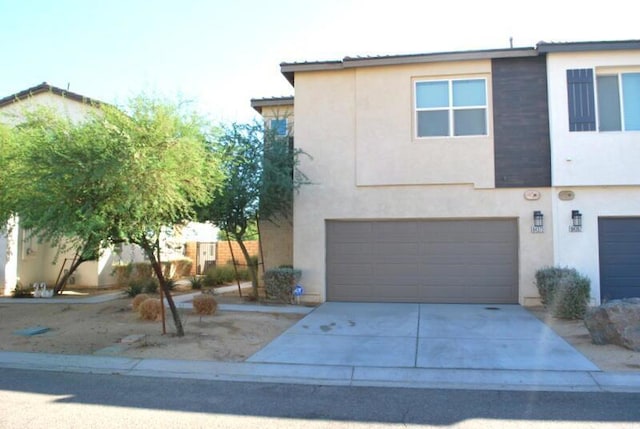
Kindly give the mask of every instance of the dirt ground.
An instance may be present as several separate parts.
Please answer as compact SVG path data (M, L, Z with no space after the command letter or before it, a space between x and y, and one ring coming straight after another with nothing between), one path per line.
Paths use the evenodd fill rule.
M211 316L198 316L189 309L179 309L185 333L185 337L176 337L170 311L166 313L166 335L162 335L162 323L158 321L143 321L131 307L132 298L122 298L98 304L61 304L0 303L0 350L7 351L110 355L145 358L227 361L243 361L263 347L302 317L302 315L255 312L231 312L219 311ZM40 326L51 328L46 333L30 336L15 335L15 331Z
M0 350L9 351L110 355L143 358L204 360L241 362L259 350L300 319L303 315L254 312L241 312L219 311L213 316L197 316L189 309L179 309L186 336L179 338L174 335L175 331L169 311L167 314L167 335L163 335L161 322L152 322L140 320L136 312L131 310L131 298L121 298L99 304L65 304L62 298L60 304L0 303ZM612 345L592 345L588 332L581 321L560 320L548 316L542 308L531 308L531 312L582 353L603 371L640 371L640 353ZM48 332L32 336L17 336L15 331L36 326L50 327ZM237 298L217 296L219 302L243 302Z

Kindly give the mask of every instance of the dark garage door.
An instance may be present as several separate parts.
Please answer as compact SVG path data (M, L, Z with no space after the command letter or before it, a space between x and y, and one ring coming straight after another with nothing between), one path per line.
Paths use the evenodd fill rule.
M600 295L602 301L630 297L640 297L640 218L599 218L599 249L600 271Z
M458 220L436 221L431 220L397 221L326 221L327 236L327 297L329 301L464 303L518 303L518 236L516 219L501 220Z

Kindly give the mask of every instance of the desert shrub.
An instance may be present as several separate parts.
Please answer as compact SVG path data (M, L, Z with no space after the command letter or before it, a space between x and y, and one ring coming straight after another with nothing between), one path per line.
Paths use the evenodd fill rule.
M204 279L203 278L194 276L190 280L191 288L194 290L198 290L202 289L204 281Z
M141 293L135 296L132 301L132 307L133 311L137 311L141 303L150 298L151 297L147 294Z
M221 266L213 266L207 269L205 273L203 281L204 285L208 287L212 287L233 282L236 277L234 268L232 264L229 264Z
M158 292L159 282L154 278L143 278L139 279L134 279L129 281L128 287L125 291L129 297L133 297L139 294L143 293L150 294L154 294Z
M583 317L586 312L590 296L590 281L587 277L580 274L574 268L551 267L538 270L535 275L536 283L543 305L550 310L552 314L556 317L567 319L579 319Z
M132 281L131 281L128 286L125 292L128 297L134 297L142 293L143 291L143 285L138 282Z
M301 276L301 271L293 268L285 267L281 267L279 268L267 270L264 275L265 290L268 297L285 302L292 302L293 298L293 289Z
M158 292L159 284L159 282L154 278L148 278L141 281L141 282L143 286L143 292L149 294L154 294Z
M33 290L31 286L23 286L19 282L11 293L12 297L15 298L33 298Z
M193 308L195 313L201 315L213 315L216 311L218 306L217 302L213 296L209 294L202 294L196 295L193 299Z
M138 312L141 318L145 320L156 320L161 313L161 307L162 305L160 299L150 298L145 300L140 304L138 308Z

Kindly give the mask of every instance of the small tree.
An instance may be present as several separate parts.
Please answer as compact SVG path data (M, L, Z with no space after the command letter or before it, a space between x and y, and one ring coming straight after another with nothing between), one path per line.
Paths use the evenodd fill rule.
M258 295L258 267L252 263L249 253L244 242L253 225L257 225L259 219L268 220L278 215L289 214L294 191L308 180L297 168L299 155L304 152L292 149L288 136L278 136L274 130L265 130L261 123L243 124L235 123L223 128L223 134L212 145L212 150L219 155L225 178L220 187L212 193L211 203L200 209L201 218L217 224L226 234L237 242L247 263L252 283L253 294L256 299Z
M216 164L211 152L206 150L204 133L206 124L198 116L184 110L178 105L138 96L123 111L111 106L103 106L78 124L44 109L27 114L26 121L18 127L17 134L22 146L19 167L11 179L11 186L19 189L14 207L24 227L31 228L38 236L54 245L76 249L78 260L66 275L71 274L83 261L95 259L106 246L123 242L137 244L144 250L167 297L178 335L184 335L183 328L163 272L159 255L159 240L161 229L189 220L194 214L193 207L206 202L218 179Z

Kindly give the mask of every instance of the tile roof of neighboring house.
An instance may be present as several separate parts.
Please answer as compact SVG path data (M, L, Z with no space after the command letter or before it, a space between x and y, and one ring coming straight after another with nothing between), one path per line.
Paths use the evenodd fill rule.
M283 106L294 105L294 96L287 96L285 97L271 97L267 98L251 99L251 107L255 110L260 114L262 114L262 107Z
M51 85L46 82L44 82L38 85L13 94L0 99L0 108L10 104L27 99L28 98L35 95L48 92L82 103L102 105L106 103L66 90Z

